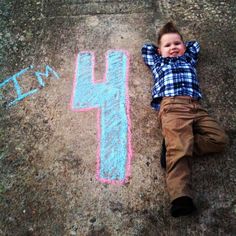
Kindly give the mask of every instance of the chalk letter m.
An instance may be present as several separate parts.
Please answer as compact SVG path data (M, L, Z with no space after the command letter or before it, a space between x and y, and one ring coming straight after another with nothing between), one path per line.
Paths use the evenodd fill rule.
M130 127L129 108L128 85L128 70L129 62L127 52L120 50L109 50L106 55L106 71L103 81L96 82L94 79L94 54L91 52L80 52L77 57L72 99L71 100L71 106L73 111L87 111L94 108L98 110L97 115L97 135L98 139L97 158L97 174L96 176L99 181L107 183L119 183L123 184L127 179L130 174L130 164L132 152L131 149L131 138Z

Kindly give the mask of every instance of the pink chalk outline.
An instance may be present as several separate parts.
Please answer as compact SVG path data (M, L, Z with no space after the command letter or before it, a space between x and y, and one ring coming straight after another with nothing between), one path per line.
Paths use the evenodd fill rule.
M94 68L95 64L95 56L93 51L82 51L79 53L88 53L92 55L92 83L94 84L105 83L106 81L106 77L108 69L108 56L109 52L115 51L119 51L123 52L126 56L127 58L126 73L125 97L126 95L126 112L128 123L128 128L127 153L126 172L125 179L121 181L119 180L111 180L100 178L100 152L101 130L101 111L100 107L92 107L79 109L73 108L73 101L75 96L76 86L77 84L76 77L78 70L78 65L77 61L78 61L79 54L78 52L75 61L75 65L76 65L74 77L73 82L73 90L70 102L70 109L74 112L86 112L95 109L97 110L97 144L98 142L97 151L97 155L96 159L97 164L96 171L96 179L102 183L118 185L124 185L128 180L131 175L131 161L132 157L131 136L131 130L130 107L130 103L128 93L128 85L129 71L129 67L130 57L128 51L124 50L116 49L112 49L114 50L108 50L106 53L106 70L102 80L95 80Z

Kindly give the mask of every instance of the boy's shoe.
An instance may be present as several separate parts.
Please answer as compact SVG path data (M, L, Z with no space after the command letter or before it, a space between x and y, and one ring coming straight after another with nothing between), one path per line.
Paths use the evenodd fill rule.
M176 199L172 202L172 206L170 210L171 215L174 217L176 217L188 215L196 211L197 209L194 204L191 198L186 196L184 196Z
M166 169L166 150L165 141L163 138L161 150L160 163L162 168Z

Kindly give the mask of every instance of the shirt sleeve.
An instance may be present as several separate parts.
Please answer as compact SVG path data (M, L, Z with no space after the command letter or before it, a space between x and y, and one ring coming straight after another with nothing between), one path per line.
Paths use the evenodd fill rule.
M186 50L189 55L194 59L197 60L199 52L200 52L200 46L198 42L196 41L188 41L190 42L186 42Z
M198 57L200 50L200 46L198 42L194 41L188 41L190 42L186 42L186 50L185 54L186 58L189 62L190 64L191 62L191 65L195 67L197 63Z
M144 61L147 66L152 67L152 66L160 63L160 56L157 51L157 47L153 44L145 44L142 48L141 53L142 51L142 56Z

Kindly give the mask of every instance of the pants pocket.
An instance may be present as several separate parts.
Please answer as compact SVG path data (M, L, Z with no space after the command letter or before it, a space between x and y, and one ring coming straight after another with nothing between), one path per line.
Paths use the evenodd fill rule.
M162 126L162 122L161 122L163 115L167 114L167 113L171 112L172 108L173 108L173 104L167 104L162 107L161 108L158 114L158 127L161 128Z

